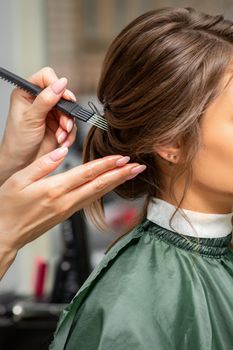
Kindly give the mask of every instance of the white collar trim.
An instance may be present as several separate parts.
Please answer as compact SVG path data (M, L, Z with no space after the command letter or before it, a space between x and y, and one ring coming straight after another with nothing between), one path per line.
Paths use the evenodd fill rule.
M228 234L232 232L232 219L233 213L223 214L212 214L199 212L183 209L184 212L193 225L194 229L192 227L182 215L180 209L177 212L173 218L171 224L173 228L169 227L169 220L176 209L176 207L168 202L158 198L154 197L150 202L148 206L147 213L147 219L171 231L177 232L184 235L197 237L202 238L215 238L227 236Z

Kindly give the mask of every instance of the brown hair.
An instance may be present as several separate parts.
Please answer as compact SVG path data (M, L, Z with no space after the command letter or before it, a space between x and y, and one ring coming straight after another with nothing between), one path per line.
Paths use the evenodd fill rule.
M104 60L97 93L98 99L104 105L105 115L109 128L108 133L93 126L90 130L85 143L83 157L84 162L111 154L130 155L131 161L147 165L147 169L135 178L120 185L114 191L122 197L128 199L146 196L145 206L140 220L145 217L148 201L153 197L160 197L163 192L161 174L158 155L155 151L156 146L163 145L179 138L182 140L182 153L184 161L179 165L175 166L169 193L177 203L177 212L183 200L192 176L192 161L201 144L200 135L200 129L201 119L207 107L221 91L220 83L226 69L232 58L233 22L224 19L222 15L214 16L198 12L192 8L173 8L169 7L146 12L127 25L113 41L108 50ZM104 226L103 203L102 199L92 204L86 211L98 227ZM174 184L179 176L185 172L187 173L183 196L179 204L175 199L173 193Z

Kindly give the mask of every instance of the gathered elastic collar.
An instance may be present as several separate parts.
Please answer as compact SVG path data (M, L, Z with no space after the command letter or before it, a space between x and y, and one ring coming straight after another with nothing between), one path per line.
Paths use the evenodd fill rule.
M231 241L232 237L232 233L228 234L227 236L215 238L199 238L191 236L184 236L173 231L164 228L147 219L145 219L138 227L135 234L140 236L147 232L150 236L166 242L184 250L188 251L210 258L220 258L229 253L230 251L229 245Z

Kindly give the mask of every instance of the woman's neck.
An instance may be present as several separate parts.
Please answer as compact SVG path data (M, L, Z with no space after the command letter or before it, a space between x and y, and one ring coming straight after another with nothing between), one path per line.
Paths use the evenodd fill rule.
M177 207L182 198L181 207L184 209L199 212L211 214L230 214L233 210L233 198L232 194L226 195L228 194L222 192L212 191L206 187L204 187L199 184L192 183L186 191L184 198L182 200L183 192L185 187L185 183L184 176L181 176L176 182L174 189L174 198L176 198L176 203L168 194L164 193L156 197L161 199ZM168 178L165 176L163 180L165 188L169 188L170 183Z
M196 195L194 194L183 200L181 206L182 209L204 213L211 214L228 214L232 212L233 210L233 206L231 205L226 201L227 202L221 201L223 202L217 201L216 203L210 199L206 200L202 198L196 198ZM158 197L161 199L169 203L174 206L178 206L178 203L176 203L168 197L162 196L164 197Z

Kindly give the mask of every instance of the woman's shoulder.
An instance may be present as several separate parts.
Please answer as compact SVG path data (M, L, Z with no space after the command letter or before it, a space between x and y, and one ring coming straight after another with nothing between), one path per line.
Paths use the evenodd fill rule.
M62 345L68 335L69 329L74 321L78 312L82 309L84 302L88 298L88 308L92 308L92 304L94 307L93 312L100 309L103 301L107 308L110 300L104 293L104 291L111 294L111 290L116 290L116 284L120 289L120 275L124 281L126 274L126 267L129 266L132 261L129 255L133 255L133 249L130 249L139 243L139 241L145 231L146 225L145 227L146 220L144 220L132 230L117 241L105 255L97 267L94 269L71 302L63 311L60 317L54 336L54 342L51 344L50 349L63 349ZM66 328L66 332L62 330Z
M154 283L161 278L164 279L163 273L166 268L166 264L160 263L163 259L163 249L160 257L155 251L155 245L157 246L153 233L154 227L153 223L145 219L130 232L119 240L106 254L100 263L94 270L78 292L69 307L69 311L75 311L76 314L88 315L92 313L98 315L102 312L106 315L111 311L111 315L119 314L123 315L127 318L133 315L131 311L135 309L135 304L140 309L145 310L150 304L149 300L150 296L149 290L154 288ZM165 274L170 273L169 267ZM142 300L147 300L146 304ZM85 312L82 311L84 305ZM157 249L161 249L160 245Z
M145 233L146 225L147 221L145 220L139 224L133 229L129 232L123 236L107 251L99 264L92 272L81 288L78 292L76 296L82 293L82 291L89 287L94 281L104 275L116 262L119 264L125 264L125 259L129 259L129 255L133 254L133 247L135 248L143 234Z

